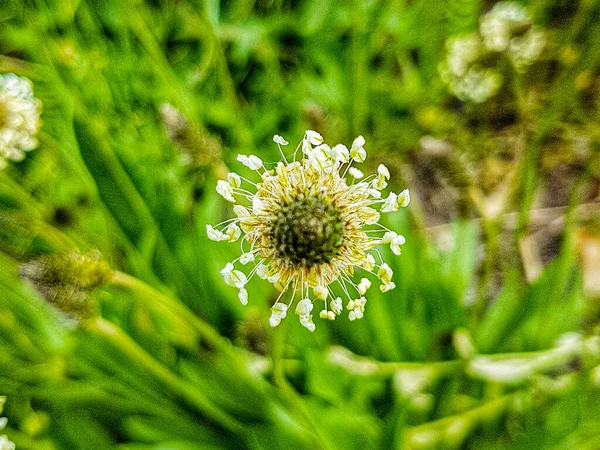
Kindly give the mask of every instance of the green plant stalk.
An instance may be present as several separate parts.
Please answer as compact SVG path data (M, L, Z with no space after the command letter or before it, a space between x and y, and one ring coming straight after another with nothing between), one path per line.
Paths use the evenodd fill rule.
M302 398L289 382L286 377L285 372L284 356L286 328L288 320L283 320L279 325L273 329L272 342L272 354L273 368L272 375L274 384L277 386L290 404L297 409L309 426L315 433L314 437L315 443L319 448L327 450L332 450L329 442L317 423L312 417L305 404Z
M485 258L483 264L483 273L478 282L478 289L477 300L471 309L470 322L471 329L476 329L482 318L489 303L488 292L488 288L493 279L496 268L495 265L498 260L499 238L503 228L499 222L500 215L494 218L482 218L482 228L486 238L486 247Z
M201 319L185 305L177 299L161 292L139 279L125 273L118 271L112 271L111 284L120 287L130 290L138 294L143 298L152 302L157 305L168 308L186 320L193 328L197 330L200 334L210 345L219 350L231 354L233 353L230 345L207 323Z
M352 81L352 121L351 125L355 136L360 134L364 127L366 112L366 104L367 88L369 85L365 68L365 49L368 44L364 42L365 17L363 11L363 2L359 0L353 2L351 47Z
M129 357L135 363L154 377L166 387L179 396L213 422L240 436L244 436L245 432L241 424L212 403L206 396L192 385L181 379L157 361L118 327L99 317L86 322L83 326L85 330L107 341Z
M460 442L452 442L459 445L461 441L473 427L480 423L499 418L506 410L516 396L516 394L505 395L463 413L447 417L421 425L412 427L407 430L405 436L408 442L418 435L427 436L431 438L430 445L435 443L431 441L436 441L441 437L437 432L443 431L445 432L442 438L453 438Z

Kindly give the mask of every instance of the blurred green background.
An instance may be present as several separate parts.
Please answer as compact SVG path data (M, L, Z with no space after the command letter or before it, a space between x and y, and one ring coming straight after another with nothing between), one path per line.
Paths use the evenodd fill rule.
M440 75L451 37L479 31L480 19L496 2L480 0L254 0L203 1L199 0L4 0L0 2L0 72L28 76L43 107L40 147L0 172L0 394L6 396L7 437L20 449L42 450L61 449L401 449L599 449L600 438L600 3L595 0L542 0L522 2L547 41L541 54L524 70L517 70L503 54L482 61L503 79L495 95L479 103L457 98ZM407 236L401 257L386 254L398 287L385 295L373 288L363 320L317 321L317 331L310 333L290 314L279 329L268 326L269 308L277 293L267 282L251 281L249 306L241 306L234 289L225 285L218 271L237 254L237 246L208 241L204 227L233 216L214 188L229 170L244 171L235 155L254 153L272 166L280 157L272 135L281 134L295 147L307 129L318 130L331 145L365 135L369 155L364 167L370 173L382 162L390 168L394 192L409 187L413 200L409 208L386 218L386 225ZM55 310L67 306L70 320Z

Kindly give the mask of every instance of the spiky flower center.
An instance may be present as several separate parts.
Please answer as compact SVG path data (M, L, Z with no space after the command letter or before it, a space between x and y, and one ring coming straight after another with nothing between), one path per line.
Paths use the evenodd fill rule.
M273 248L281 259L286 259L292 264L307 267L323 263L329 263L339 252L344 242L345 223L342 219L340 211L331 203L322 198L305 195L300 192L295 199L280 206L271 225L270 236Z

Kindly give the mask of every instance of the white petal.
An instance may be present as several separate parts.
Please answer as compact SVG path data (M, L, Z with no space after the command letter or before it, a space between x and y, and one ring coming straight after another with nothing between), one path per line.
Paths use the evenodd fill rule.
M358 169L351 167L348 171L351 176L356 179L360 179L364 177L364 173Z
M241 185L241 179L239 175L233 172L229 173L228 172L226 179L232 188L239 188Z
M220 272L221 275L228 275L234 269L234 265L232 263L228 262L225 267Z
M236 201L233 195L233 189L229 183L223 180L219 180L217 183L216 191L225 199L233 203L237 202Z
M238 297L240 301L243 305L247 305L248 303L248 293L246 289L242 288L239 292Z
M376 263L375 259L372 254L367 254L364 259L361 263L361 267L368 271L372 271L374 268Z
M397 255L401 255L401 245L403 245L406 241L403 235L398 235L392 239L390 243L390 247L393 253Z
M378 174L382 176L383 178L388 179L390 178L390 173L386 166L382 164L381 163L378 167Z
M398 204L398 199L397 195L392 192L390 192L389 196L385 199L382 206L380 210L382 212L388 212L397 211L399 207Z
M342 309L342 301L341 297L336 297L336 298L330 301L330 307L333 312L337 315L341 313Z
M227 240L228 236L220 231L216 229L209 224L206 225L207 234L210 240L216 241L220 241Z
M410 194L408 189L404 189L398 196L398 198L399 206L403 207L407 207L409 205L410 201Z
M261 159L254 155L245 155L239 154L237 158L237 160L241 162L244 165L252 170L257 170L264 166Z
M353 142L350 152L350 156L356 161L360 163L364 162L366 158L366 152L364 148L365 140L363 136L358 136Z
M240 259L240 263L244 265L255 260L255 256L254 253L250 252L249 252L241 255Z
M305 133L305 139L313 145L318 145L322 143L323 142L323 138L318 132L311 130L307 130Z
M331 158L337 162L345 163L349 162L349 151L347 147L343 144L338 144L332 148L331 151Z
M360 282L357 287L358 292L361 296L365 295L367 291L371 286L371 282L370 280L366 278L362 278Z
M225 230L225 232L227 236L227 241L230 242L234 242L238 240L241 235L241 230L235 223L231 223Z
M256 270L256 273L259 278L266 280L268 277L268 268L265 264L261 264Z
M372 190L371 188L367 190L368 195L369 195L374 198L379 199L383 196L382 195L380 191L376 189L373 188Z
M267 280L271 283L274 284L278 281L280 277L280 273L278 272L277 272L273 274L269 276L268 276Z
M246 207L239 205L234 205L233 208L234 213L239 217L242 218L249 217L250 215L250 213Z
M246 275L242 272L238 270L234 270L230 269L230 270L225 273L221 272L224 276L225 283L230 286L235 287L241 290L246 283L247 283L247 279ZM229 265L232 263L228 263L228 267ZM231 268L234 266L231 264Z
M285 145L284 146L289 144L283 137L279 135L275 135L273 138L273 141L281 145Z
M377 190L381 190L386 188L384 187L387 187L387 182L385 181L385 177L379 174L376 179L374 179L372 183L372 187Z
M393 271L387 263L383 263L380 267L377 274L380 279L386 283L390 282L393 275Z
M300 316L300 323L306 328L310 331L312 332L314 331L316 327L312 320L312 315L308 316Z
M317 285L313 290L314 293L317 298L325 301L328 295L328 290L327 286Z
M282 303L277 303L271 307L271 315L269 321L272 327L278 326L282 319L286 317L287 313L287 305Z
M380 217L380 213L375 210L369 207L365 207L361 209L361 216L365 222L365 224L369 225L377 223Z
M385 293L395 288L396 287L395 283L390 281L391 282L384 283L380 285L380 291Z
M295 313L300 316L308 316L311 312L313 308L313 304L311 300L307 298L306 298L299 301L296 307Z

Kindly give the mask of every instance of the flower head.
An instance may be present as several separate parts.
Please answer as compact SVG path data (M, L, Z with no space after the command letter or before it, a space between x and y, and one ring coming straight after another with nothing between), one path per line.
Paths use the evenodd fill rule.
M29 282L45 301L52 307L60 312L65 324L76 325L79 321L93 317L97 314L98 304L94 294L109 282L111 274L111 270L107 262L102 260L99 252L81 253L78 249L54 255L47 255L23 264L19 268L19 273L22 280Z
M504 51L509 47L510 41L514 35L522 33L531 27L531 19L525 8L518 3L505 1L496 3L492 9L486 14L481 19L480 31L485 43L486 47L495 51Z
M448 86L450 91L461 100L481 103L496 95L503 82L502 76L496 67L489 65L496 60L498 55L506 54L518 72L523 72L538 59L546 44L546 33L537 29L526 9L521 5L514 2L503 1L495 4L493 8L481 18L479 32L449 38L446 43L446 58L440 65L439 69L442 79Z
M386 186L390 175L386 167L380 164L378 173L362 180L363 174L351 166L355 162L362 162L366 159L365 140L361 135L355 139L351 151L341 143L332 148L325 144L321 135L313 131L307 131L301 145L304 157L300 161L280 162L272 170L266 170L258 157L239 155L238 160L251 169L262 171L260 181L256 184L242 177L230 177L217 185L217 191L229 201L235 201L234 211L238 217L215 227L207 226L208 237L216 241L232 241L240 237L229 230L232 226L244 232L242 256L230 263L221 271L226 283L240 290L239 300L245 304L248 296L245 286L254 275L271 282L281 293L271 309L270 325L277 326L285 317L298 296L294 311L303 326L311 331L315 329L312 312L315 302L323 302L319 317L333 321L343 310L342 296L346 297L350 320L360 319L363 315L366 302L366 293L372 282L363 276L357 284L353 279L355 267L380 279L382 292L393 288L391 268L383 261L379 252L370 253L377 244L389 244L393 252L399 254L405 238L378 224L381 212L394 211L409 204L408 190L382 198L380 190ZM240 187L238 179L253 186L256 192ZM245 273L234 268L237 264L252 267ZM279 145L285 141L277 135L274 139ZM281 301L285 293L289 293L289 302ZM347 182L345 174L351 174L352 182Z
M32 83L29 79L11 73L0 76L0 169L7 165L7 160L18 162L25 158L25 153L37 147L38 143L36 136L40 127L41 102L33 97Z
M0 450L15 450L15 444L11 441L10 441L6 435L0 435ZM3 430L7 423L7 419L0 416L0 431ZM6 401L6 397L0 395L0 413L2 413L5 401Z

